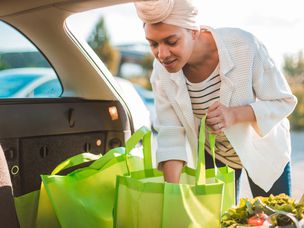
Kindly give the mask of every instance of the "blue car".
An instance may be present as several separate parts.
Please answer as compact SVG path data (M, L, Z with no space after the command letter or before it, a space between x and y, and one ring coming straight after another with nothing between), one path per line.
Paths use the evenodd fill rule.
M37 98L50 97L59 97L62 92L62 87L54 71L50 68L14 68L0 71L0 98L28 98L33 97Z

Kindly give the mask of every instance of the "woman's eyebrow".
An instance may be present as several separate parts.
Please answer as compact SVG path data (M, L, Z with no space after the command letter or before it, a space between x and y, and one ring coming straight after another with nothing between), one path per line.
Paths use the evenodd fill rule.
M165 38L167 40L173 38L177 38L179 36L175 34L174 34L172 35L171 35Z
M170 35L162 39L163 40L167 40L172 38L176 38L179 37L175 34L171 34L173 35ZM155 42L155 40L149 39L147 36L146 39L147 40L151 42Z

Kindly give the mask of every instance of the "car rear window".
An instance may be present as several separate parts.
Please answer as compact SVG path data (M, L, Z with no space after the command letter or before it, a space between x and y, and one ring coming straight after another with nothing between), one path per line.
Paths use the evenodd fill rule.
M0 20L0 98L44 98L53 98L60 97L63 91L60 81L55 71L50 64L45 56L40 52L38 48L21 33L9 25Z

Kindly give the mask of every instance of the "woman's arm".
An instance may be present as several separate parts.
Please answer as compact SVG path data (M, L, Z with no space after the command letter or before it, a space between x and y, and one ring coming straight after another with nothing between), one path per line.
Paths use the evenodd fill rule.
M256 54L254 59L253 68L253 77L252 81L253 85L253 89L255 93L257 98L255 102L250 104L253 109L256 119L256 126L255 128L258 134L263 137L277 124L283 119L290 115L294 109L297 103L297 98L293 95L286 79L284 75L280 71L274 63L270 57L267 50L263 44L256 39Z
M236 107L226 107L218 103L211 106L208 111L207 116L207 124L212 128L215 133L219 133L223 131L223 129L227 128L235 124L247 122L250 123L257 133L262 137L269 133L275 125L276 125L289 115L295 108L297 101L296 97L292 93L286 79L273 62L268 53L264 45L255 38L252 41L251 45L254 50L254 56L252 64L252 72L248 75L248 79L256 98L254 102L244 105ZM236 87L235 90L240 90L245 89Z
M177 116L171 104L165 91L166 89L171 90L170 86L159 78L162 72L157 69L156 63L155 63L151 78L151 82L155 98L155 105L157 117L155 127L158 133L157 138L156 160L158 169L164 172L164 176L166 181L176 183L179 181L179 178L182 168L187 161L186 144L186 139L185 130ZM164 75L165 78L167 75Z
M162 162L162 169L164 174L164 178L166 182L173 183L179 183L180 177L182 170L182 169L184 165L184 161L176 160L168 160L170 161L166 161Z

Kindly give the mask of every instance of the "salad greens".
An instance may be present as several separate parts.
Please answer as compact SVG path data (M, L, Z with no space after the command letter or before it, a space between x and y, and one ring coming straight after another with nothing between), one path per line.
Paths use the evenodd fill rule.
M279 211L286 212L292 214L298 220L303 219L304 215L304 195L297 204L294 199L285 194L275 195L271 195L268 197L257 197L252 199L246 198L241 198L239 204L235 208L231 208L226 211L223 215L221 221L222 226L226 228L235 228L240 225L245 226L252 226L248 224L248 219L251 217L260 213L264 213L269 216ZM272 216L269 222L273 225L278 225L280 226L292 224L292 220L285 216L276 215L278 216Z

